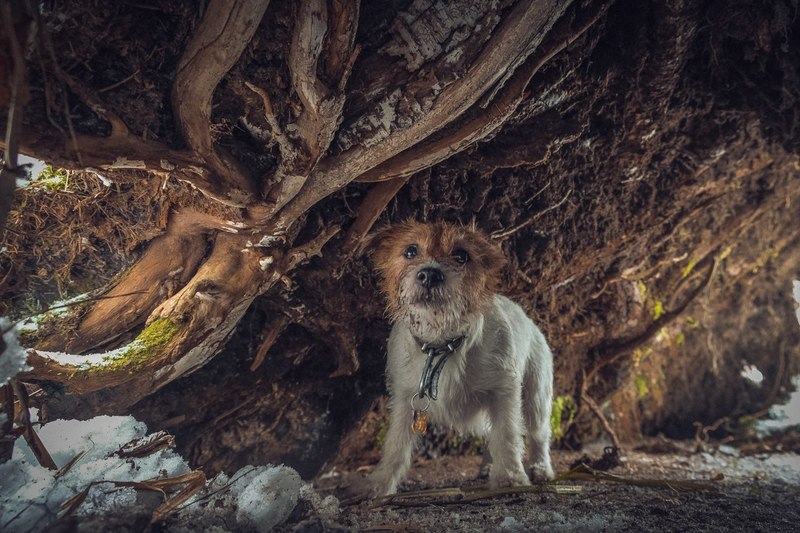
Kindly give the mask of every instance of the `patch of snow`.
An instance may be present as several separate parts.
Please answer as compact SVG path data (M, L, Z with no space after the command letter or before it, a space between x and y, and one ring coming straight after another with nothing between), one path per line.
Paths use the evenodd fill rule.
M21 333L33 332L37 330L39 326L39 322L45 318L49 318L66 316L71 306L88 299L90 294L85 293L68 299L54 301L50 306L48 310L41 314L26 318L20 321L17 325L17 330Z
M745 364L743 368L740 373L741 376L757 385L761 385L764 379L763 373L754 365L750 364Z
M204 490L194 496L180 508L180 517L192 525L191 531L197 531L199 526L201 531L218 531L241 530L270 531L277 525L285 521L294 509L299 499L307 501L312 509L323 519L333 519L339 514L339 501L334 497L321 498L309 484L305 484L295 470L284 465L276 466L267 465L258 467L248 466L241 469L230 477L222 473L209 482ZM190 528L178 528L177 531L190 531ZM233 523L236 527L231 529Z
M524 531L522 524L512 516L506 516L502 521L499 526L501 530L508 531Z
M185 461L172 450L161 450L141 458L121 458L113 455L121 446L131 440L145 436L146 425L129 416L100 416L86 421L58 420L46 424L36 431L57 465L63 467L80 453L84 452L74 465L57 479L56 472L40 466L24 439L17 439L11 459L0 466L0 477L3 481L3 490L0 496L0 530L11 531L42 530L59 515L62 504L96 481L142 481L159 477L180 475L191 471ZM77 511L77 515L104 514L130 505L137 499L133 488L118 488L108 482L94 485Z
M792 384L795 390L784 404L776 405L771 406L769 412L770 418L766 420L759 420L756 425L756 430L762 434L785 429L794 426L800 425L800 375L797 375L792 378Z
M101 181L103 185L107 187L111 187L114 183L111 179L106 176L95 169L87 168L86 171L90 172L96 176Z
M81 369L86 369L93 367L108 365L113 363L127 354L132 350L140 349L145 347L138 341L135 340L126 345L107 352L79 355L60 352L52 352L37 350L36 353L42 357L46 358L63 365L75 366Z
M40 467L24 439L17 439L11 459L0 467L0 477L3 481L0 496L0 531L44 530L57 518L64 503L94 483L76 511L76 516L102 516L109 513L123 511L137 502L137 491L130 487L118 487L111 482L137 482L186 474L191 470L184 459L170 449L159 450L144 457L118 457L115 452L135 439L144 439L148 433L145 424L129 416L99 416L86 421L56 420L40 427L38 435L58 467L62 468L82 452L73 466L57 478L56 471ZM335 518L339 512L339 501L331 495L323 499L310 485L304 483L296 471L288 467L267 465L258 467L246 466L231 476L220 474L206 484L204 488L175 511L178 521L170 531L215 532L249 530L269 531L286 519L301 498L324 520Z
M265 256L259 260L259 263L262 270L266 271L269 267L274 262L274 258L271 256Z
M18 165L31 165L31 167L27 170L28 178L16 178L16 187L20 188L28 186L33 180L37 179L46 166L45 162L19 153L18 160Z
M3 332L2 337L5 344L5 348L0 355L0 385L4 385L19 372L21 372L31 369L26 365L27 354L24 348L19 344L18 335L18 324L13 324L10 320L5 317L0 317L0 331Z
M237 508L236 519L238 524L255 529L261 532L271 531L276 525L282 523L289 515L296 505L302 481L296 471L286 466L262 469L240 493L236 499Z

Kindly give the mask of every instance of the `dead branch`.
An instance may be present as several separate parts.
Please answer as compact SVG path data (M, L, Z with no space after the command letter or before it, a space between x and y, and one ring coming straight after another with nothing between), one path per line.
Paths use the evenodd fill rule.
M606 2L597 5L574 30L571 20L562 20L552 32L552 36L547 43L530 56L524 64L519 67L496 95L490 106L469 120L459 123L450 131L439 136L428 142L420 143L367 171L362 172L356 179L360 182L381 181L396 176L411 174L448 158L477 142L490 136L502 126L514 113L525 96L525 92L532 78L540 69L592 27L606 12L610 4Z
M250 367L250 371L254 371L261 366L269 350L274 344L289 324L290 322L288 317L284 315L281 315L270 324L269 329L265 335L259 347L255 357Z
M499 116L495 113L483 113L492 117L490 126L480 119L474 119L455 137L462 142L453 143L451 139L423 146L422 141L462 117L467 110L479 101L481 95L505 79L509 72L514 72L513 80L503 84L503 92L513 94L520 98L529 78L538 67L516 67L526 62L532 51L567 6L559 2L544 0L540 2L520 2L514 8L500 28L496 30L465 76L445 88L435 99L429 112L425 113L409 126L395 130L381 141L369 146L357 145L339 155L323 160L308 178L302 189L278 214L277 227L285 227L323 198L343 187L348 183L374 169L371 182L412 173L440 161L485 136L507 120L516 105L507 109ZM398 166L377 167L402 153ZM538 62L543 63L555 54L554 50ZM514 84L515 90L507 89L510 84Z
M214 148L210 130L211 110L211 101L214 91L222 78L237 61L255 32L269 3L258 0L211 0L201 23L187 47L180 61L172 93L173 110L187 145L205 161L222 180L250 195L255 194L256 188L251 178L232 160Z
M285 269L286 272L291 271L299 265L309 260L315 256L321 256L323 246L341 230L341 226L331 226L324 232L305 244L295 247L289 252L287 265Z
M265 193L270 202L274 203L274 211L279 210L300 191L323 154L328 150L341 120L345 99L344 89L357 51L354 45L359 9L357 2L333 2L330 18L326 0L305 0L295 4L295 26L289 52L288 65L294 90L300 99L302 110L293 127L293 146L282 146L281 163L278 170L269 182L274 183ZM329 78L327 83L317 75L320 59L324 61Z
M572 193L572 188L566 194L559 202L535 214L519 224L507 229L494 232L490 235L491 238L497 240L504 239L512 235L518 231L528 226L549 212L554 210L563 205Z
M433 505L456 505L475 502L486 499L523 494L540 494L545 493L571 495L582 493L582 487L573 485L558 485L549 483L527 486L505 487L490 489L483 487L458 487L405 492L391 495L380 498L370 505L370 510L386 506L405 507L421 507ZM351 505L364 499L357 499L343 502L343 505Z
M30 419L29 402L29 397L24 385L16 379L11 379L11 386L19 403L19 409L17 416L24 430L23 435L30 448L40 465L51 470L58 470L57 466L44 445L34 430Z
M599 405L584 391L582 394L581 399L589 408L598 420L605 431L608 435L616 449L621 450L623 449L620 441L615 431L603 413Z
M557 476L557 480L574 480L597 481L606 481L648 488L662 488L677 492L717 492L717 487L711 483L703 481L691 480L679 480L657 479L648 478L640 479L625 477L593 469L585 465L580 465L576 468Z
M376 184L367 194L359 208L357 218L349 228L342 245L340 254L342 263L346 261L355 251L388 204L408 181L411 176L402 176Z

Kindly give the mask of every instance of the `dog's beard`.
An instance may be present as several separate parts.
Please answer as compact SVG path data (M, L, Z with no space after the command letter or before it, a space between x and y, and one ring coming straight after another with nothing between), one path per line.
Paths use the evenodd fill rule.
M470 306L466 295L453 290L449 284L431 289L425 289L412 281L401 286L398 301L399 305L393 313L393 318L406 324L413 335L425 342L437 343L456 337L465 333L469 326L470 318Z

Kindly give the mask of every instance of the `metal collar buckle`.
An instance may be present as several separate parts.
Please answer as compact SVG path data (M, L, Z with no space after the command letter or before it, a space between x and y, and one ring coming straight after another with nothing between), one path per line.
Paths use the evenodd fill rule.
M417 396L421 399L428 397L434 400L438 399L438 382L447 359L459 348L465 338L462 336L457 338L449 340L442 346L437 347L426 343L421 343L421 349L427 356L419 384Z

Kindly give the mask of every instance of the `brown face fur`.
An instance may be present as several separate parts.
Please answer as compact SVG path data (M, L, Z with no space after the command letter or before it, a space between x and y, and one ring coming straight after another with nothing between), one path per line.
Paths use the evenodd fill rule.
M385 229L374 236L370 246L376 268L381 276L380 286L388 301L388 310L394 320L407 319L413 321L425 320L437 322L444 320L464 322L465 318L483 309L496 291L500 272L506 261L501 250L480 232L460 226L441 222L429 224L407 222ZM426 267L436 267L444 274L444 281L440 287L426 289L415 281L420 270ZM461 249L469 255L467 261L462 265L455 256ZM405 253L411 245L416 245L416 256L407 259Z

